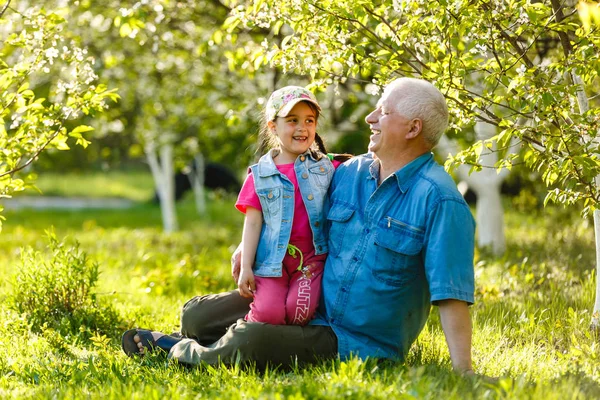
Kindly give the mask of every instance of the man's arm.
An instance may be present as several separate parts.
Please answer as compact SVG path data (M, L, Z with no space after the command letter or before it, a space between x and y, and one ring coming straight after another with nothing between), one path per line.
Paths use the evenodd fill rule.
M473 373L471 355L472 328L471 319L467 303L459 300L443 300L438 302L442 326L445 336L454 369L458 372L471 375Z
M240 243L233 253L231 257L231 274L234 281L237 284L239 278L241 267L241 259L243 244L241 241Z

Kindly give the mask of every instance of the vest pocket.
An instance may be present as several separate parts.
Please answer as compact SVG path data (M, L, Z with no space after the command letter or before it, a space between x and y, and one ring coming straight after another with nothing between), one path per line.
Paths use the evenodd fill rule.
M373 276L378 280L391 286L398 287L411 283L419 274L422 267L422 260L421 253L424 243L424 233L422 229L399 221L387 216L378 225L375 236L376 254L376 258L372 270Z
M281 209L280 200L281 190L278 188L273 188L269 189L265 189L257 190L257 194L259 197L265 222L266 224L269 217L275 217L279 215Z
M327 160L325 162L321 162L308 168L309 173L314 183L324 189L328 189L330 183L334 172L332 164Z

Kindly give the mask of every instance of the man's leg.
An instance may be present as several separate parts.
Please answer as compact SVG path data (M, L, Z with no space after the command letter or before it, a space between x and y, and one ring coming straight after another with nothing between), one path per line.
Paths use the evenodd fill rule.
M203 346L193 339L183 339L172 348L168 356L182 363L196 365L204 363L214 365L219 363L232 364L238 361L242 364L253 363L260 369L264 369L267 365L289 367L297 363L301 364L315 362L322 359L329 359L337 356L337 338L331 328L323 326L315 326L273 325L261 323L247 322L241 319L228 329L224 336L211 345Z
M234 291L195 297L189 300L183 307L181 315L181 333L186 337L197 341L203 344L210 344L219 340L227 331L227 329L239 319L244 317L248 313L250 304L253 299L247 299L240 296L238 290Z

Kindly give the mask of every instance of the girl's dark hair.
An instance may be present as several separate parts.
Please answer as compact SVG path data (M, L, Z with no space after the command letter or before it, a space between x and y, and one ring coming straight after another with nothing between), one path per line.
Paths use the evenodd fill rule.
M315 136L315 141L320 152L326 155L328 154L326 148L322 139L318 133L316 133ZM348 153L343 153L341 154L333 154L333 160L344 162L353 157L353 155Z
M256 153L259 157L267 153L270 149L278 147L276 136L271 133L264 112L261 117L258 144ZM313 147L316 145L316 149L311 149L313 156L318 159L323 155L327 155L327 150L323 140L319 134L315 132L315 140ZM333 159L337 161L343 162L354 156L352 154L344 153L342 154L334 154ZM315 114L317 120L319 119L320 113L319 109L311 102L306 101L306 103Z

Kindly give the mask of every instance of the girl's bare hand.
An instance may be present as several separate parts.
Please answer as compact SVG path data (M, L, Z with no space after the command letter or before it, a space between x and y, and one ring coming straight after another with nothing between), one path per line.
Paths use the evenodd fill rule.
M254 294L256 290L254 275L251 270L242 270L239 277L238 282L238 289L241 296L246 298L250 298L254 297Z

